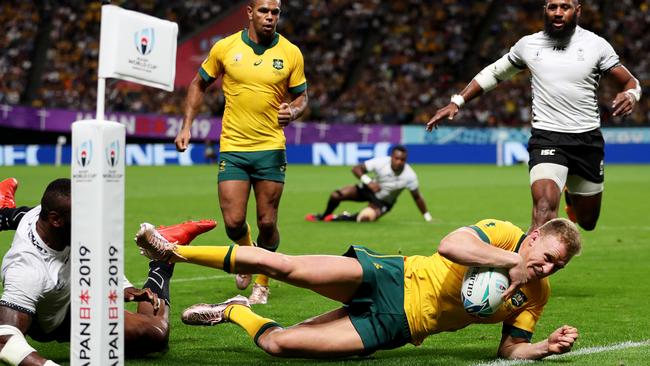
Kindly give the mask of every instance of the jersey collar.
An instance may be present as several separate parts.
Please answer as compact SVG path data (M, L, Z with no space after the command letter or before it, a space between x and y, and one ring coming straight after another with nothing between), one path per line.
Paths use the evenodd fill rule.
M519 240L516 245L514 252L519 253L520 248L521 250L521 245L526 238L527 236L526 234L522 234Z
M271 48L278 44L279 40L279 33L276 32L273 39L271 43L268 47L266 46L260 45L256 43L249 38L248 30L246 27L242 32L241 38L244 43L251 47L256 55L263 55L266 50Z

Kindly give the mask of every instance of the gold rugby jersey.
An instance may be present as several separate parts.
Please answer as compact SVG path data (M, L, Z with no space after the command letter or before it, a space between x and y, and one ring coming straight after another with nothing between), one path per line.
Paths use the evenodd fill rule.
M505 302L495 314L485 318L479 318L465 312L461 299L461 285L467 267L455 263L436 253L431 256L413 256L405 258L405 309L412 337L412 343L418 345L429 335L446 331L454 331L475 323L504 323L504 331L513 336L530 339L550 294L550 287L548 278L530 281L520 288L511 299ZM470 226L487 245L493 245L505 250L517 252L525 237L524 232L510 222L488 219Z
M278 123L278 109L287 93L298 94L306 90L307 86L304 70L304 60L299 48L277 33L272 43L267 47L256 44L248 37L248 30L244 29L215 43L208 56L199 69L200 76L207 82L222 76L222 86L226 101L220 140L220 151L227 152L255 151L285 149L285 137L282 129Z

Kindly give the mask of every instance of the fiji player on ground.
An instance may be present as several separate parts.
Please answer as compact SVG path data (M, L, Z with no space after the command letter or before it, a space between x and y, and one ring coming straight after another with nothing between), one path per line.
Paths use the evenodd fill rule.
M218 183L219 200L227 236L240 245L252 245L250 228L246 222L247 204L252 186L256 197L258 235L256 244L269 250L276 250L280 242L280 235L277 226L278 209L285 178L286 163L284 127L301 116L307 105L308 99L303 57L299 48L275 31L280 15L280 0L251 0L247 8L249 28L220 40L214 45L189 88L183 125L175 141L178 150L183 151L188 147L192 122L201 107L206 88L221 76L226 101L221 130ZM268 293L268 278L259 275L250 298L253 303L263 304L267 302ZM236 276L237 286L241 289L248 287L252 276L244 274Z
M375 157L353 167L352 172L360 181L360 183L340 188L331 193L325 211L319 214L306 214L306 221L347 221L368 222L375 221L390 211L399 196L404 189L408 189L418 208L427 222L432 221L432 217L427 208L426 203L419 190L419 185L416 173L410 165L406 163L408 154L407 150L403 145L398 145L393 148L389 157ZM344 213L337 215L332 214L342 201L368 202L368 206L364 208L359 212L354 214ZM376 177L372 178L367 173L374 173Z
M528 147L530 154L530 180L533 206L531 231L550 219L556 217L563 187L567 188L567 215L586 230L593 230L598 220L604 186L604 142L600 127L600 118L596 92L601 75L610 75L622 88L612 102L613 116L625 116L631 113L641 97L641 89L638 81L620 62L618 56L607 41L593 33L577 25L581 12L581 6L578 0L547 0L544 6L545 26L544 31L523 37L513 46L508 54L480 72L461 93L452 96L450 104L437 111L426 127L430 130L444 119L452 119L465 103L496 87L498 83L527 68L532 73L532 133Z

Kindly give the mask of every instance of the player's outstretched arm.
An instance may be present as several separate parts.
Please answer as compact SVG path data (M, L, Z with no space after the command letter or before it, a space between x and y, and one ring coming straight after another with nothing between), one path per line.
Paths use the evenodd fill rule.
M418 208L422 214L425 220L425 221L430 222L432 221L432 217L427 208L426 203L424 199L419 191L419 189L414 189L416 190L410 191L413 198Z
M639 82L629 71L625 66L620 65L611 69L608 74L612 75L616 81L622 88L623 90L617 94L612 103L613 115L616 116L625 116L632 113L636 104L640 101L642 90Z
M28 344L24 336L24 334L30 326L32 321L32 316L26 313L15 310L5 306L0 306L0 361L4 364L15 366L15 365L28 366L34 366L39 365L52 366L57 364L40 356L37 351Z
M443 120L453 120L456 115L464 104L477 97L483 93L483 90L477 81L474 78L463 90L460 94L456 94L451 97L450 103L446 106L437 110L435 114L426 125L427 131L430 131L435 127Z
M534 360L543 358L555 354L560 354L569 352L577 339L579 334L577 329L568 325L564 325L549 335L548 339L535 343L531 343L527 340L523 338L517 338L504 334L501 341L498 352L499 357L510 359L521 359Z
M212 83L205 81L198 73L192 81L188 89L188 93L186 98L183 123L174 141L177 151L182 152L186 150L189 144L191 136L191 126L203 103L203 100L207 87Z
M453 95L450 102L446 107L439 109L431 120L427 124L427 130L431 131L433 127L436 127L438 123L444 119L452 120L458 112L459 109L467 102L495 88L499 82L510 79L510 78L524 69L520 66L516 66L510 59L508 54L493 63L489 65L479 72L460 94Z

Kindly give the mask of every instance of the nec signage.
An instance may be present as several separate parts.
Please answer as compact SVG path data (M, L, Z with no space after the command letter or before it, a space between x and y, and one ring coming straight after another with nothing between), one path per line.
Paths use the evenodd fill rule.
M355 165L361 162L375 157L388 156L392 145L389 143L365 144L353 143L338 143L334 145L325 143L317 143L312 145L312 165L331 165L335 166L348 165Z

